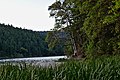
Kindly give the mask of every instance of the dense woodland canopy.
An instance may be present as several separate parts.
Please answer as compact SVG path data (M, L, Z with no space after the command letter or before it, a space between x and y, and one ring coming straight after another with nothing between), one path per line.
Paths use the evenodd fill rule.
M119 54L120 52L120 0L57 0L52 4L50 5L48 9L50 12L50 16L55 18L55 27L51 30L53 31L45 32L37 32L29 30L17 28L15 28L11 25L8 25L0 24L0 57L22 57L41 56L60 55L64 53L68 55L78 56L82 57L88 55L92 56L96 55L109 54ZM48 33L47 38L46 36L47 32ZM45 41L46 38L47 43Z
M45 36L46 38L47 32L45 31L41 31L39 32L25 29L19 28L16 27L16 28L11 25L0 24L0 58L5 58L20 57L33 57L44 56L63 55L63 53L62 46L60 45L56 46L55 48L50 50L48 47L48 45L45 41Z
M54 41L49 43L50 45L49 47L53 48L54 47L56 43L60 43L61 41L61 40L58 35L57 38L54 36L60 32L64 32L69 35L67 36L64 42L64 48L67 54L69 55L74 54L74 56L79 56L83 57L85 55L91 55L89 56L108 54L120 54L120 0L56 0L56 2L55 2L49 6L48 10L50 11L50 16L55 18L55 26L53 30L53 32L50 32L47 37L47 40L50 41L50 40L54 40Z

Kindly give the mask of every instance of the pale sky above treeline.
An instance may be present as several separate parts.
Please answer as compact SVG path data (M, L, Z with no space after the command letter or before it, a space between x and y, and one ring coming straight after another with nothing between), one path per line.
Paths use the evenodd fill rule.
M49 14L48 7L49 6L54 2L57 0L0 0L0 23L11 24L15 27L19 27L27 29L30 29L36 31L46 31L52 29L54 26L54 18L49 18Z

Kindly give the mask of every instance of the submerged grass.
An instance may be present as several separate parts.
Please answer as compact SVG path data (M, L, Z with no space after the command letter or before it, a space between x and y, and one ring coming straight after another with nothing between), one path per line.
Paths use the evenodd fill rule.
M0 66L0 80L120 80L120 57L118 56L112 56L106 57L108 56L104 56L96 59L88 59L84 61L78 61L72 60L74 61L68 61L63 64L60 65L60 66L45 68L37 66L34 66L23 64L16 65L8 64L5 63L4 66L2 63Z

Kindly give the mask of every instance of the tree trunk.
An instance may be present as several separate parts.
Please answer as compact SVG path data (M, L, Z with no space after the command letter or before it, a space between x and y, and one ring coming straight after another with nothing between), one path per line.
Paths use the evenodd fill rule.
M74 33L72 33L71 38L72 38L71 41L73 45L74 54L71 56L76 57L83 57L83 55L82 50L80 46L79 35L78 37L77 32L76 34Z
M73 56L76 57L80 57L78 56L83 57L85 55L83 54L82 51L80 44L81 44L79 38L81 37L79 36L80 32L79 29L80 31L80 27L78 28L71 25L71 22L68 17L67 25L68 27L68 23L69 23L71 27L70 26L70 31L71 41L73 45L73 52L74 50ZM74 28L73 29L73 27L74 27Z

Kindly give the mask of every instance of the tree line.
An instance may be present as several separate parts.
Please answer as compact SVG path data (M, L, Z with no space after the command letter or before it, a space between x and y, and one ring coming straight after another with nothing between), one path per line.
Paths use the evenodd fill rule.
M19 28L16 27L16 28L11 25L0 24L0 58L6 58L21 57L32 57L47 56L51 56L64 55L62 48L62 46L60 45L56 46L55 48L50 50L48 47L48 43L45 40L46 36L48 32L49 31L35 31Z
M50 17L54 17L55 19L55 25L53 29L52 28L53 32L48 33L48 35L46 39L48 41L53 40L55 41L50 42L49 45L50 48L54 48L56 45L56 43L61 43L63 40L61 42L61 38L59 36L55 36L60 32L63 32L68 36L64 38L64 48L65 53L69 55L80 56L82 57L88 55L92 56L96 55L111 54L119 54L120 52L120 0L57 0L52 4L50 5L48 9L50 12Z

